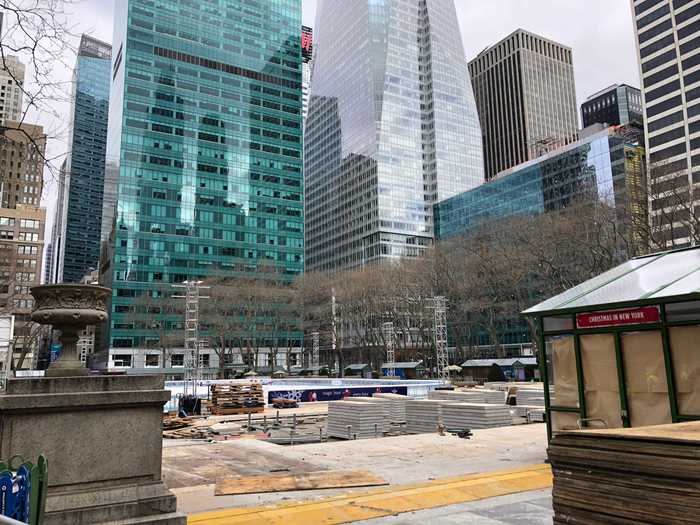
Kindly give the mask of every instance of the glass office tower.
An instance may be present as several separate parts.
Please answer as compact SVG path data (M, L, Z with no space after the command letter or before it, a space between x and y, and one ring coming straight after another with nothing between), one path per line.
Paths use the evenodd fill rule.
M101 281L113 287L109 348L142 348L149 345L149 335L128 319L135 301L144 294L159 295L176 283L213 277L252 277L273 266L289 281L303 270L303 231L301 73L301 0L210 0L202 3L185 0L125 0L116 3L106 180L102 235ZM175 335L182 329L182 314L162 319Z
M107 132L111 63L111 45L83 34L80 43L76 65L73 75L72 113L70 147L60 187L65 194L58 199L55 224L60 228L54 231L52 243L57 248L57 282L80 282L85 275L98 267L99 255ZM55 242L59 237L62 242Z
M484 181L480 128L453 0L325 0L319 4L315 28L314 72L305 131L306 270L331 270L357 266L385 258L417 255L433 242L432 204L478 185Z

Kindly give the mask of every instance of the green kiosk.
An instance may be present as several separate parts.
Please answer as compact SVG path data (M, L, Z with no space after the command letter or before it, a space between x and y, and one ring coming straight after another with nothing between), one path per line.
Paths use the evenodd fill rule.
M659 253L633 259L523 312L523 315L536 317L539 328L540 369L544 384L548 436L557 431L584 428L612 428L645 426L700 419L700 247Z

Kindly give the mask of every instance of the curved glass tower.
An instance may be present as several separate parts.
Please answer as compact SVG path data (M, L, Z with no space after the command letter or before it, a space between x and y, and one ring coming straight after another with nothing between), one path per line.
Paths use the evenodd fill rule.
M453 0L321 0L317 13L314 58L314 70L304 144L306 260L306 270L332 270L353 267L389 257L416 256L433 243L432 205L484 182L481 132Z

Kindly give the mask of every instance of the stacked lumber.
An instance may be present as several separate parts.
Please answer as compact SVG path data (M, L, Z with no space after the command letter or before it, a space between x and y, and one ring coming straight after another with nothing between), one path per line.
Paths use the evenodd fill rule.
M406 400L412 399L407 396L390 393L377 393L373 395L376 398L384 399L389 401L389 417L390 423L397 424L405 423L406 419Z
M535 406L544 407L544 388L518 388L516 394L516 405Z
M441 405L442 421L447 429L479 429L500 427L512 425L513 422L509 407L504 404L500 405L485 403L466 403L444 402Z
M437 432L438 425L441 423L441 406L442 402L439 400L408 400L405 405L406 413L406 431L409 433L428 433Z
M382 437L385 423L385 408L382 404L350 400L330 401L328 405L327 436L345 439L358 439Z
M359 396L346 399L353 402L366 403L372 403L376 404L381 407L382 411L382 418L383 418L381 426L379 427L382 434L389 431L391 422L390 417L390 401L384 399L373 397L365 397Z
M699 522L700 510L700 421L676 424L611 430L607 429L564 432L554 436L548 450L554 478L553 490L554 524L620 523L649 524L695 524Z
M505 404L505 392L496 390L474 389L456 390L452 391L446 390L436 390L428 392L428 399L435 400L440 400L471 403L482 403Z
M250 413L262 412L265 406L262 385L257 383L249 383L247 384L215 384L211 385L211 413L217 415L224 415Z

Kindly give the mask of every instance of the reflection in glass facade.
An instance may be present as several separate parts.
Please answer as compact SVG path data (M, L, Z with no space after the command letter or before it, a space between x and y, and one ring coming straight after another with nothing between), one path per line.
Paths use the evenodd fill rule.
M65 180L60 184L64 194L59 200L57 213L62 215L56 220L61 232L56 231L54 237L58 267L57 282L79 282L90 270L98 268L105 165L105 153L107 134L109 95L111 79L111 46L84 34L81 39L76 65L73 76L72 121L69 153L66 160Z
M646 223L647 218L646 195L644 188L644 149L640 144L643 139L641 130L610 128L596 133L541 157L502 172L486 184L434 205L437 240L443 240L458 236L469 236L484 228L498 229L500 220L520 216L533 216L584 203L589 199L597 199L614 207L620 214L620 228ZM531 343L527 325L520 316L508 316L498 320L498 340L500 344ZM491 335L483 329L473 334L476 345L491 345ZM644 245L643 232L630 232L639 247ZM494 357L487 353L483 357ZM534 296L533 300L544 299Z
M352 267L389 257L416 256L433 242L432 204L481 184L484 179L480 128L453 0L324 0L319 4L315 29L314 71L305 132L305 190L306 270L328 270Z
M584 199L593 198L614 206L628 217L634 217L643 222L646 211L643 188L644 180L643 158L644 150L639 144L642 133L636 130L625 131L610 128L589 136L563 148L500 173L490 182L437 204L434 208L437 239L445 239L459 235L466 236L481 228L494 225L500 220L515 216L532 215L563 209Z
M147 293L156 296L176 282L213 277L251 277L273 265L287 281L303 271L303 236L301 74L301 0L210 0L202 3L185 0L124 0L116 3L105 199L102 233L101 281L113 287L110 348L132 348L149 346L148 333L130 320L130 311L138 297ZM167 330L182 330L182 315L164 319ZM301 331L284 337L301 339Z

